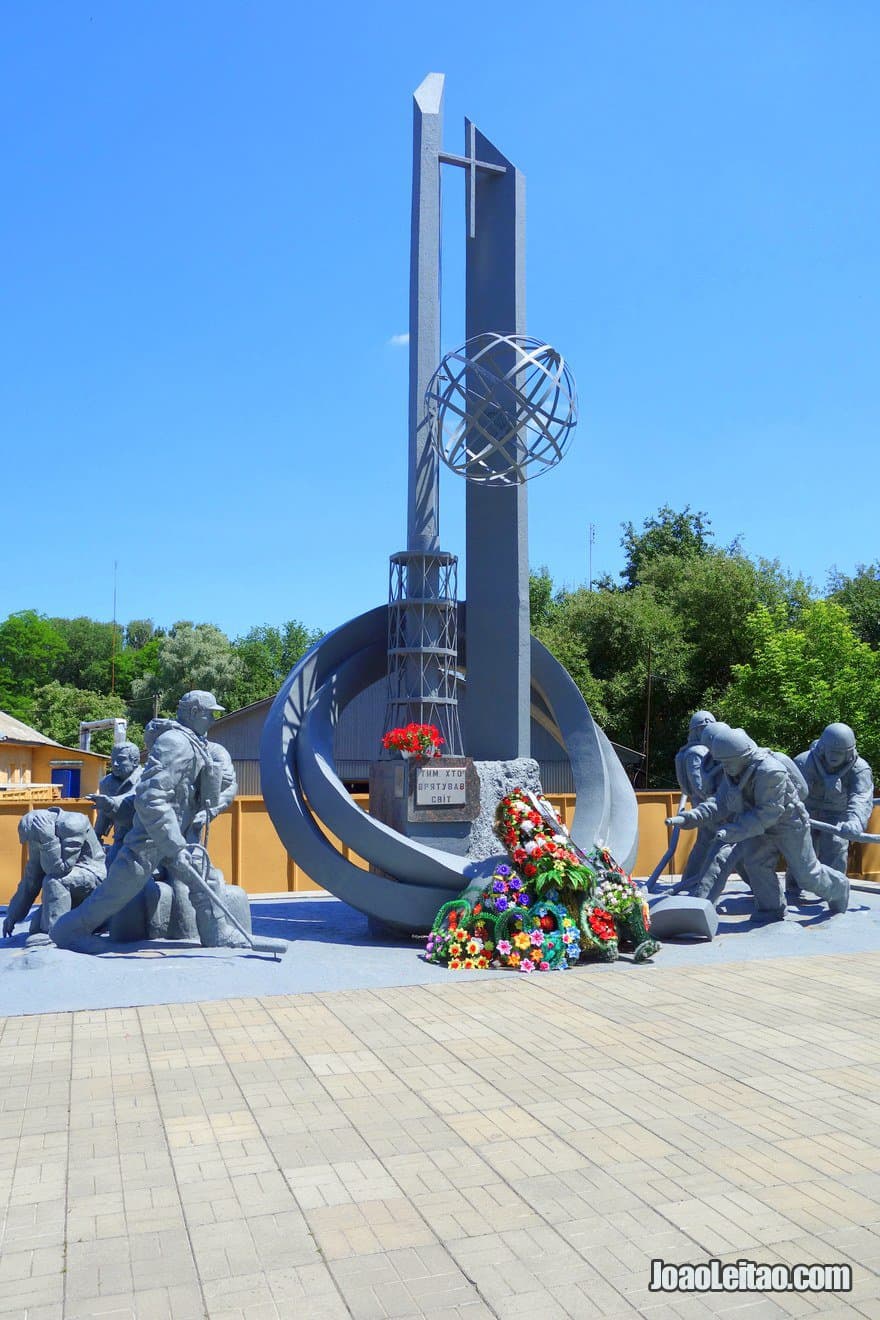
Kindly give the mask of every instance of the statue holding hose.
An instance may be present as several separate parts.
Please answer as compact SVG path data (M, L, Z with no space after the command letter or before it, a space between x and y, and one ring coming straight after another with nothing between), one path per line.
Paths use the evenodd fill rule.
M123 910L149 884L157 868L164 867L174 887L181 885L188 889L201 944L212 946L252 948L257 944L225 905L221 874L207 864L207 855L198 841L203 826L215 815L230 787L224 779L225 761L214 756L206 735L220 707L210 692L195 690L181 696L176 719L157 722L146 765L135 792L133 824L103 883L77 908L56 921L49 933L59 947L91 952L97 950L94 933Z

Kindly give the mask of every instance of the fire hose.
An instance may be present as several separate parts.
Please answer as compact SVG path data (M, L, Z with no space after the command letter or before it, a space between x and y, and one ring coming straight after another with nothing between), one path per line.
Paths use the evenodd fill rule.
M663 871L674 855L678 845L681 827L677 825L673 828L670 838L669 846L652 872L646 883L649 893L654 890ZM687 793L682 793L676 815L680 815L684 810L687 799ZM672 892L676 892L680 886L675 886Z
M201 844L191 844L186 848L187 858L186 868L188 876L202 892L206 894L213 905L246 940L254 952L271 954L276 961L287 951L288 945L287 941L268 938L255 938L239 921L224 903L207 880L211 864L207 849Z
M840 829L838 825L820 821L810 818L809 824L812 829L846 839L851 842L870 844L880 843L880 835L862 832L851 833ZM647 888L652 891L657 883L662 872L675 853L678 843L681 827L677 825L673 828L669 846L647 881ZM687 794L682 794L677 814L681 815L687 798ZM683 882L680 881L667 892L674 894L681 890Z

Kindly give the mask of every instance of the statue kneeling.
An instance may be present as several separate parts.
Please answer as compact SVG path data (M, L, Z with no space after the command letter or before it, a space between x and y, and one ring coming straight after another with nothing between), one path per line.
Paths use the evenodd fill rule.
M100 885L107 873L104 851L87 817L83 814L53 807L28 811L18 823L19 842L28 847L28 858L22 878L9 904L2 931L4 937L11 936L16 925L26 917L37 897L41 895L41 904L32 917L27 945L49 944L49 932L59 918L84 902Z
M202 944L249 948L250 940L221 911L215 899L220 892L203 849L186 837L197 819L210 817L223 795L222 771L208 744L206 734L219 707L211 693L197 690L184 694L179 703L176 720L157 721L148 743L149 756L134 796L134 821L103 885L75 910L59 918L49 931L57 946L95 952L100 947L91 935L140 896L159 866L164 866L172 890L180 886L187 890Z
M698 806L668 820L687 829L711 826L719 843L736 845L744 867L743 874L753 892L756 911L772 919L784 919L786 907L782 885L775 869L780 853L796 883L826 901L832 914L847 911L850 889L846 875L816 858L810 832L810 821L789 764L768 750L759 748L743 730L724 727L713 735L710 752L724 772L714 794Z
M224 920L214 921L212 930L209 917L199 925L196 912L185 886L171 884L164 878L154 878L109 922L109 937L113 942L136 942L148 940L178 940L201 943L204 947L223 947L226 943L223 934ZM225 885L221 872L212 867L208 883L226 909L248 933L252 932L250 908L246 892L237 885Z

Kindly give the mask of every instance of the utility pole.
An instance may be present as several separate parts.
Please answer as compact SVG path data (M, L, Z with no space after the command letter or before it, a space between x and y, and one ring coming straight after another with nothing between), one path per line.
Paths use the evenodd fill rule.
M596 528L594 523L590 523L588 530L588 590L592 593L593 585L592 556L593 547L596 537Z

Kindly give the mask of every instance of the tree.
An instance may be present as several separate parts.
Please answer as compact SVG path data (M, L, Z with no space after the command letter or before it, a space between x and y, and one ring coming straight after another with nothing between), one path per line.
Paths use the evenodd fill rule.
M854 728L861 750L870 763L877 764L880 753L880 654L857 636L846 610L833 600L817 600L808 604L793 624L782 610L760 606L746 623L754 651L749 662L733 666L732 682L720 701L718 714L730 723L744 727L756 741L794 755L808 746L828 723L842 721Z
M680 512L676 512L668 504L659 508L658 515L644 519L642 531L637 531L631 521L622 524L623 534L621 544L626 554L626 565L621 574L625 589L632 589L643 580L645 570L652 561L662 557L673 556L678 559L688 559L708 552L713 538L710 519L704 511L691 512L689 504Z
M880 564L875 563L869 565L859 564L853 577L848 577L834 570L829 574L828 587L830 598L845 609L858 636L876 650L880 648Z
M744 623L760 605L782 610L787 620L792 621L810 598L806 584L785 574L776 562L752 560L740 552L714 548L684 557L669 554L656 558L644 567L644 581L677 617L682 639L689 649L686 702L694 708L709 705L730 681L732 666L750 660L754 643Z
M124 630L124 645L126 649L135 650L140 650L156 636L157 640L163 634L163 630L155 630L152 619L130 620Z
M178 621L158 643L156 667L132 681L131 710L134 717L144 722L151 718L157 706L161 714L173 715L180 697L188 690L201 689L212 691L221 705L228 706L241 675L242 663L223 632L211 624Z
M80 722L111 718L126 717L126 705L119 697L74 687L54 680L34 691L32 703L32 716L34 727L47 736L68 747L78 747ZM109 729L94 732L91 749L109 755L113 741L113 730ZM143 747L143 729L137 722L129 720L127 738Z
M116 655L114 668L116 693L128 702L132 700L132 688L135 680L144 678L146 674L158 672L161 635L156 633L137 648L126 644Z
M66 640L50 620L31 609L9 615L0 626L0 708L9 714L26 722L31 721L31 699L34 689L52 680L67 651Z
M534 595L544 616L532 629L574 678L594 717L611 739L639 750L643 745L646 722L649 666L652 686L651 747L652 780L668 781L670 760L681 741L681 722L687 707L689 649L681 634L680 622L651 586L638 586L630 591L593 591L557 592L547 604L544 588Z
M123 629L117 625L98 621L82 616L75 618L52 618L50 622L66 642L66 650L57 663L53 676L60 684L98 692L110 693L113 653L122 647Z
M236 709L276 694L283 680L296 663L323 634L320 630L312 630L299 620L288 620L281 629L270 625L257 626L233 642L232 647L241 664L239 677L230 696L230 709Z
M530 609L530 622L533 633L537 629L548 624L552 615L553 601L553 584L549 569L544 565L538 571L530 570L529 581Z

